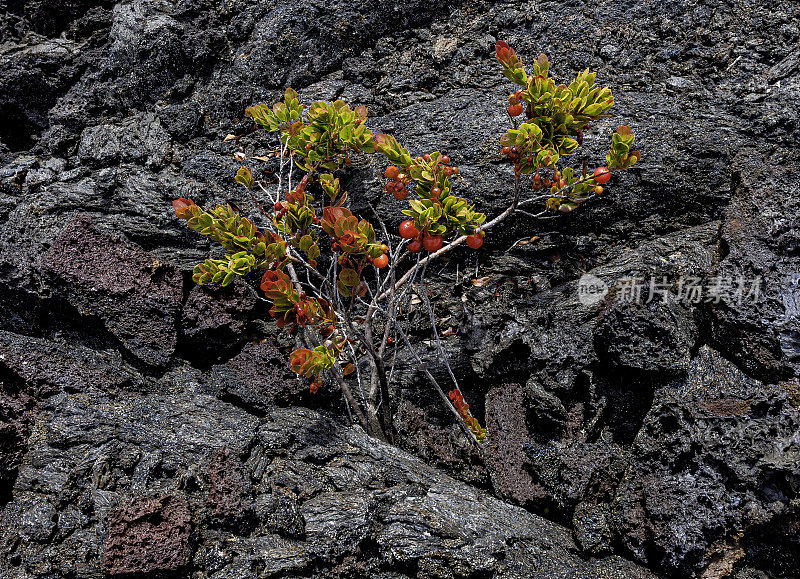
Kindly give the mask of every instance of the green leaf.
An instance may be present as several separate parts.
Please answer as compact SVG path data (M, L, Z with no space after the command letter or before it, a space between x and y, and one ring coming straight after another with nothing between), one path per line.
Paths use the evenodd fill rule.
M340 272L339 280L344 286L349 287L353 287L359 284L361 280L358 274L354 269L350 268L345 268Z

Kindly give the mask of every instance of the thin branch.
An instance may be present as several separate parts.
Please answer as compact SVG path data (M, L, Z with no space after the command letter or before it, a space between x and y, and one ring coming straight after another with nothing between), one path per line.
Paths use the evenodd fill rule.
M481 455L484 456L484 449L482 445L475 436L474 434L464 422L462 417L453 406L451 402L425 364L416 352L410 343L407 336L400 327L395 319L394 324L398 333L402 338L406 346L417 361L419 369L424 373L426 377L433 386L444 402L446 406L454 416L462 429L473 442Z

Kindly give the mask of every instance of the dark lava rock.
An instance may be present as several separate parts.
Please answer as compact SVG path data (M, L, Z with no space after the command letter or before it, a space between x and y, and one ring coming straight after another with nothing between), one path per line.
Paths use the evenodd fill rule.
M116 164L121 161L142 163L152 167L159 167L164 163L169 147L169 137L154 113L128 119L121 126L109 125L98 125L86 128L81 135L78 150L78 157L85 166L102 167Z
M285 354L278 350L273 340L267 339L258 343L247 342L239 353L223 364L215 365L209 373L207 385L217 396L256 411L266 411L277 405L286 405L290 402L303 398L303 394L308 392L308 387L299 381L294 373L290 370Z
M33 415L36 405L36 397L29 391L24 382L6 372L4 367L0 380L0 500L7 500L14 481L17 469L27 448L27 442L33 420Z
M304 539L306 530L304 518L299 508L297 500L294 494L283 489L277 489L271 494L260 495L257 507L258 516L263 522L267 531L291 539Z
M665 302L660 296L648 304L623 301L614 301L602 314L594 336L596 352L605 364L646 372L673 373L685 372L689 366L692 351L700 334L691 309L668 296Z
M386 570L420 568L437 561L463 575L478 571L508 578L532 573L538 576L570 576L653 577L644 569L615 556L585 562L576 552L569 530L450 478L406 453L308 409L275 409L260 423L241 410L174 384L170 394L125 394L115 397L93 391L83 395L56 395L43 403L31 446L0 524L6 537L51 537L52 549L44 551L31 541L10 540L3 544L0 558L17 575L43 576L97 575L103 567L111 573L175 570L185 566L224 576L245 576L254 568L303 576L372 575ZM191 514L208 507L209 494L196 473L221 442L230 449L230 456L247 456L242 474L251 473L256 510L264 525L226 529L190 525ZM59 525L45 524L40 511L30 512L35 504L52 505ZM237 484L216 484L223 495L243 481L236 476ZM168 378L189 385L191 375L174 374ZM102 529L109 529L103 549Z
M145 388L146 381L122 361L121 356L115 351L104 352L79 346L23 336L0 330L0 417L0 494L0 502L5 500L28 445L28 440L41 401L60 391L71 392L81 392L89 383L110 391L120 388Z
M603 503L589 503L585 502L578 505L574 510L572 523L575 535L576 541L584 552L593 555L603 554L611 551L613 535L609 524L610 514L610 509L608 505Z
M694 361L687 379L679 385L659 391L632 448L632 461L616 493L613 504L613 525L617 534L638 560L668 569L677 574L694 575L719 563L720 558L733 557L731 564L749 555L741 546L746 541L750 550L763 552L765 546L758 544L758 538L770 540L763 532L764 527L786 528L788 534L798 512L800 485L800 410L791 404L784 388L762 384L748 377L713 350L703 347ZM796 555L786 560L777 560L769 566L779 576L798 564Z
M249 473L239 458L231 453L227 448L223 447L214 452L210 457L207 474L210 486L207 502L207 508L213 524L226 528L240 531L246 529L252 522L254 507L252 496L253 491Z
M184 355L202 364L238 346L248 338L247 325L255 316L256 307L258 302L253 290L242 280L238 279L230 285L225 287L199 286L194 284L183 306L180 325L181 331L181 346Z
M530 472L530 462L522 447L532 442L525 419L523 404L522 384L500 384L491 390L486 397L486 429L493 434L489 439L488 453L493 475L493 486L501 496L523 506L531 506L536 504L535 499L542 499L546 497L546 492L537 482Z
M191 553L190 541L191 525L191 516L186 499L178 495L166 495L157 497L144 497L131 499L115 508L109 515L107 525L107 535L104 546L103 564L109 576L127 576L138 573L155 575L160 573L177 572L189 564Z
M388 0L274 3L239 0L12 0L0 7L0 160L0 468L0 570L14 579L100 576L109 512L140 497L183 497L194 516L189 561L179 573L219 579L271 575L318 577L637 577L649 573L619 556L633 557L664 576L792 577L798 568L797 415L800 367L800 271L798 6L786 0L749 4L729 0L609 2L451 3ZM431 273L432 304L445 329L443 349L476 415L490 426L487 460L468 443L407 352L399 351L390 396L399 445L428 464L348 429L342 400L326 389L312 398L269 338L270 328L241 286L224 291L183 287L193 266L215 249L174 217L169 201L183 195L207 206L231 201L258 217L257 207L233 180L240 146L255 171L275 169L255 159L275 147L274 135L252 134L237 142L223 137L250 130L242 110L255 102L274 102L289 84L309 100L341 98L371 108L370 128L392 132L414 152L445 151L460 168L455 188L491 218L512 194L514 170L500 159L498 140L508 121L503 103L513 85L501 76L492 48L498 39L509 40L525 62L544 51L559 81L589 66L615 92L615 117L595 122L582 150L590 164L602 160L616 124L631 124L644 157L634 171L616 174L603 196L553 220L518 215L490 231L481 252L456 251ZM623 279L666 279L675 298L681 278L762 280L760 300L620 301ZM253 524L237 526L209 517L208 457L225 445L252 481ZM367 199L396 227L403 204L381 193L383 163L373 158L342 175L360 214L368 215ZM591 273L610 289L598 303L578 298L578 279ZM444 385L450 379L437 348L427 345L420 354ZM408 321L418 342L431 337L428 316L411 310ZM296 408L294 403L333 408L334 418ZM225 504L227 482L218 478L219 504ZM499 501L474 487L486 489L530 511Z
M177 341L177 319L182 297L182 277L172 266L165 265L139 248L98 230L88 218L76 218L69 222L42 259L42 269L49 277L50 290L60 299L64 299L82 313L99 318L109 332L121 341L127 351L143 362L155 366L165 366L175 349Z
M800 269L800 257L794 249L800 240L800 226L788 215L798 215L800 203L790 192L800 186L800 174L794 164L779 166L767 155L749 149L734 157L737 187L731 203L728 207L722 233L726 252L713 273L737 289L743 285L741 293L732 290L710 305L712 343L756 378L771 382L797 375L800 364L800 311L798 307L797 273ZM765 182L775 183L774 187L764 187Z

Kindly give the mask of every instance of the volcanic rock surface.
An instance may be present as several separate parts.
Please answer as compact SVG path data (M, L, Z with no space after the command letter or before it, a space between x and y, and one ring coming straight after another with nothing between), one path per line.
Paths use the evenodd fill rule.
M251 577L795 577L800 566L800 375L800 6L790 0L666 2L519 2L167 0L8 0L0 5L0 577L19 579L122 577L246 578ZM481 251L458 250L429 282L436 314L450 328L443 345L467 399L491 436L483 457L471 446L407 352L398 355L391 399L397 446L377 441L350 424L340 395L324 390L313 397L286 367L286 340L269 324L253 278L223 288L195 287L189 272L214 249L175 218L170 201L185 196L205 205L232 202L254 216L258 210L234 181L236 143L223 137L247 132L246 105L277 101L290 85L306 100L339 98L369 107L371 128L393 133L415 154L441 149L461 169L456 188L490 216L504 209L513 189L512 170L499 154L498 139L508 124L504 102L512 86L501 74L492 50L498 38L508 41L527 63L543 51L559 81L589 67L615 92L614 117L595 122L582 147L591 166L600 163L616 124L632 125L643 158L634 170L613 177L602 197L556 219L536 220L520 215L489 232ZM383 164L370 158L343 176L358 213L371 203L397 227L401 204L382 193ZM411 311L408 325L431 372L445 384L449 376L431 339L427 311ZM666 289L646 300L622 299L626 281L639 278ZM579 279L587 273L611 288L599 301L579 300ZM677 299L688 280L716 280L716 293ZM254 135L240 143L251 158L275 146L268 136Z

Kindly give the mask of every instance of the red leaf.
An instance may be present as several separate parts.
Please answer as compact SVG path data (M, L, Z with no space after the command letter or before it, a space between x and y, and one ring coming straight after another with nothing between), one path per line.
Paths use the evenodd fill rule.
M184 198L180 198L173 201L172 204L177 217L183 219L188 219L194 216L195 211L192 207L197 207L195 203L190 199Z

